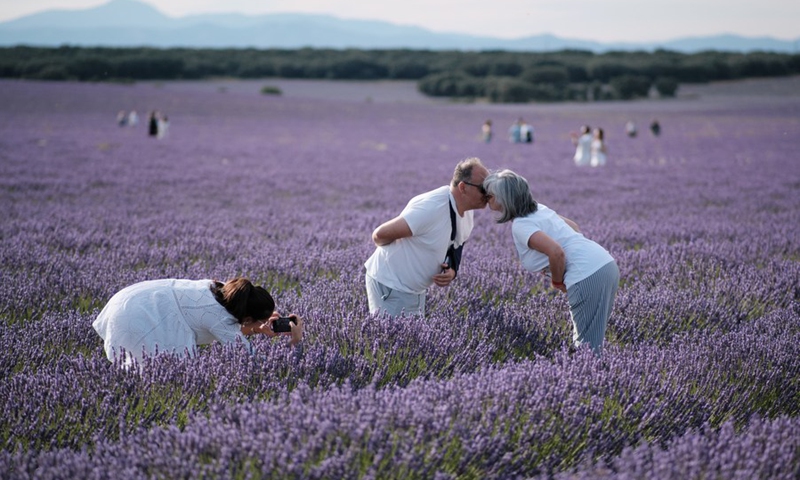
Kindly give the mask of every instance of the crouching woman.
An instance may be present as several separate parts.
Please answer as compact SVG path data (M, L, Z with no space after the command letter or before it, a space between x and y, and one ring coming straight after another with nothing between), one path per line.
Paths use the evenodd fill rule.
M212 280L163 279L140 282L125 288L113 295L93 323L94 329L104 341L104 349L109 360L119 359L126 368L142 361L145 355L167 352L180 356L194 356L196 347L218 341L224 344L242 342L247 348L251 348L247 336L261 334L271 337L282 335L291 336L290 345L299 344L303 335L303 321L295 315L291 315L290 332L276 333L272 327L279 317L272 296L262 287L253 285L248 279L239 277L224 283Z

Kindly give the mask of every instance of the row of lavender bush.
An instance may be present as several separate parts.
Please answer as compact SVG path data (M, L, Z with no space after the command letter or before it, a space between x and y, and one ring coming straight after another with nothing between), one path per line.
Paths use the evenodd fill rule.
M129 86L3 82L0 97L0 202L0 253L4 294L0 298L0 408L1 478L283 478L795 478L800 471L798 408L800 401L800 196L800 172L791 168L797 139L797 98L569 106L510 106L385 104L261 97L256 92L209 93L175 84ZM479 212L458 280L452 288L430 290L427 318L396 321L367 314L362 265L373 249L368 232L400 211L411 196L446 183L457 160L478 155L489 168L512 168L530 179L539 200L574 220L618 259L623 277L602 358L570 348L571 327L565 299L517 264L507 225L496 225L489 211ZM90 323L109 297L127 284L151 278L226 278L246 274L274 291L280 310L297 312L308 320L303 349L257 338L255 356L215 344L193 359L158 358L129 373L108 362ZM604 169L575 169L568 133L584 122L606 127L611 163ZM522 114L537 128L535 145L482 144L476 134L485 117L510 123ZM167 139L147 139L143 128L118 128L112 120L117 110L134 106L167 110L173 125ZM661 137L623 138L622 126L627 119L650 120L656 109L665 131Z

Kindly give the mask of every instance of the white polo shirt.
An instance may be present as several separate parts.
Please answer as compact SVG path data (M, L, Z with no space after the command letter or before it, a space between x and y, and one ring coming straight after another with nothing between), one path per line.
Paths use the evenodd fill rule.
M379 246L365 264L367 275L390 288L409 293L422 294L433 282L433 276L441 272L441 267L450 244L451 224L449 208L451 204L456 214L456 231L455 246L459 247L467 240L473 228L473 211L466 211L463 217L459 216L455 207L455 201L447 185L412 198L401 213L401 217L407 222L412 232L412 236L400 239L384 246Z
M539 203L538 210L526 217L514 219L512 225L512 236L520 259L525 269L532 272L541 272L549 268L549 257L541 252L528 248L528 241L531 236L538 231L542 231L558 243L565 252L566 262L566 271L564 283L569 287L588 277L607 264L614 260L610 253L597 243L588 239L582 234L573 230L556 212Z

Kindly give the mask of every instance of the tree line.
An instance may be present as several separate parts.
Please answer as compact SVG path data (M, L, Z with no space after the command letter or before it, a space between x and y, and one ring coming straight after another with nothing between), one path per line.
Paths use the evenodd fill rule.
M461 98L485 98L493 102L508 102L628 99L647 96L654 92L666 97L674 96L679 84L800 74L800 55L759 52L745 54L713 51L687 54L667 50L595 53L581 50L566 50L551 52L469 51L323 49L256 49L116 48L63 46L55 48L17 46L0 48L0 77L22 79L132 82L139 80L207 79L216 77L369 80L417 80L419 91L430 96Z

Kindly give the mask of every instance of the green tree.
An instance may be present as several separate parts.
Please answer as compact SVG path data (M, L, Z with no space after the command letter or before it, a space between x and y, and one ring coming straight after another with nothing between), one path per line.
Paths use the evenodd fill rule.
M656 80L654 85L660 96L665 97L674 97L679 86L679 82L675 78L671 77L661 77Z
M530 101L535 96L535 88L527 82L518 79L506 77L495 77L497 78L487 79L486 90L486 95L490 101L498 103L522 103Z
M617 97L624 100L641 97L645 97L648 95L651 83L648 77L636 75L624 75L612 78L610 83Z
M533 66L524 70L521 75L521 79L532 84L541 84L550 85L559 90L565 88L569 81L569 74L566 68L562 66Z

